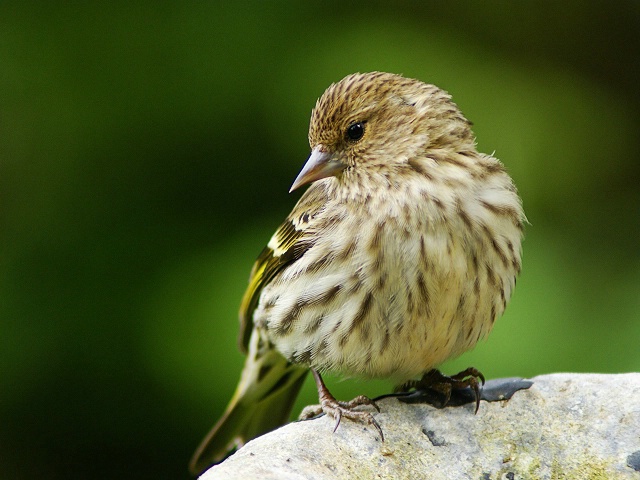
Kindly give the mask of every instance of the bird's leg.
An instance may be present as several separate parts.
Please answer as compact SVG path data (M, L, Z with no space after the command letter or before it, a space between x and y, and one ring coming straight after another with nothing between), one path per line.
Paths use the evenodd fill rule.
M437 369L433 369L423 375L420 380L408 382L396 388L396 391L405 391L414 388L418 390L428 388L440 392L445 396L443 406L447 405L451 397L452 390L460 390L470 388L474 392L476 403L476 407L475 412L478 412L480 401L480 385L484 385L485 379L481 372L471 366L455 375L451 376L447 376L443 374Z
M304 420L315 417L323 413L335 418L335 422L334 433L339 425L342 418L347 418L351 420L358 421L371 425L376 428L383 442L384 436L381 428L371 413L355 410L358 406L367 405L373 406L379 412L381 411L374 401L363 395L358 396L347 402L336 400L334 396L330 393L320 375L315 369L311 369L317 388L319 397L320 405L316 405L305 407L298 418Z

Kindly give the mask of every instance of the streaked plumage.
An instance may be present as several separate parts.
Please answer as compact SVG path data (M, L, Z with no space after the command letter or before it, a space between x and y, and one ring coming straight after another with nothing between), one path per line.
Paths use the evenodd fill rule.
M449 358L468 350L489 333L496 318L502 314L512 293L521 265L521 239L525 217L514 184L497 159L477 152L470 125L447 94L435 86L387 73L353 74L328 88L312 112L309 135L312 154L292 188L312 183L256 261L241 308L241 346L248 356L240 383L225 415L193 457L191 469L197 471L222 458L227 450L287 421L296 394L310 366L318 372L329 371L366 378L387 378L398 384L418 378Z

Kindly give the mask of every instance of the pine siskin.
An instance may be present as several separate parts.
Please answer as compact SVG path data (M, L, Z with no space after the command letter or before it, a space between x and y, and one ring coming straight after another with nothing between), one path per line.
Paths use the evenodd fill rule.
M240 309L241 347L247 356L240 382L226 412L199 447L189 466L194 474L223 459L229 450L287 422L296 396L309 369L316 380L323 411L339 420L343 417L366 422L382 432L371 413L354 410L355 406L376 404L362 395L350 402L337 402L325 387L319 372L329 371L366 378L385 378L412 388L420 383L445 385L445 389L476 385L481 373L471 368L449 379L433 369L441 363L468 350L489 333L496 318L502 314L513 291L521 265L521 241L525 216L514 184L497 158L477 152L469 123L447 93L433 85L387 73L352 74L327 89L312 111L309 134L311 154L290 190L312 183L256 261Z

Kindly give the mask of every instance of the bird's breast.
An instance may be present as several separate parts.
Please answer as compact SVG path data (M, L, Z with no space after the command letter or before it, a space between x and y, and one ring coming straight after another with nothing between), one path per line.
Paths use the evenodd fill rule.
M408 203L395 202L378 205L373 201L355 210L353 204L341 204L325 210L326 218L318 218L313 244L302 257L288 267L263 290L254 318L257 327L265 329L277 349L290 361L308 364L320 370L331 370L364 377L392 377L402 381L419 375L450 357L470 348L489 331L495 318L504 310L517 272L500 260L481 230L473 231L462 218L450 218L433 202L422 195Z

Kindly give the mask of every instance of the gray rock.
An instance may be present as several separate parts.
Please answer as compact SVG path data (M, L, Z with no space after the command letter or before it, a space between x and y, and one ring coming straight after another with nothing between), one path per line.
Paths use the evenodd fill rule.
M374 415L385 434L385 442L381 441L374 428L344 420L333 434L334 420L325 416L312 420L290 424L250 442L221 464L213 467L201 476L201 480L252 479L457 479L490 480L514 479L640 479L640 373L614 375L584 374L557 374L535 377L530 388L516 392L510 400L482 401L477 415L473 415L474 403L439 409L427 404L402 402L395 398L386 398L378 402L382 412ZM494 392L500 388L499 382L493 384L493 398L502 398Z

